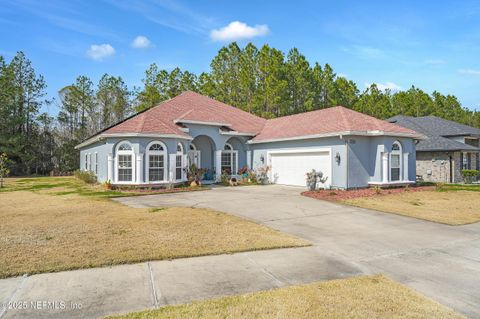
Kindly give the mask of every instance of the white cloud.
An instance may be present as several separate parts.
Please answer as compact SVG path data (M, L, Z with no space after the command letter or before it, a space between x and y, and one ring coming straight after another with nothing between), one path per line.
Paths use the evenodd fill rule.
M369 87L373 84L375 84L379 90L383 91L387 90L394 91L398 91L402 90L402 87L392 82L387 82L383 83L365 83L365 87Z
M90 58L94 60L100 61L115 54L115 49L109 44L101 44L97 45L93 44L95 45L91 45L89 50L87 50L86 55Z
M267 35L270 31L267 25L256 25L252 27L242 22L238 21L233 21L226 26L219 29L215 29L210 32L210 36L212 40L217 41L234 41L246 39L250 39L254 37Z
M480 70L474 69L461 69L457 71L461 74L472 75L480 75Z
M134 48L148 48L152 46L152 44L150 40L146 37L141 35L139 35L132 41L131 46Z

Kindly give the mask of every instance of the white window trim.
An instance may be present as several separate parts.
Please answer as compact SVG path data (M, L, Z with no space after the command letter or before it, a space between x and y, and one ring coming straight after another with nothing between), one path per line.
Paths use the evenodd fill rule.
M396 143L399 147L399 150L391 150L389 154L389 161L388 170L389 182L401 182L404 180L403 175L403 149L401 143L398 141L393 142L391 149ZM391 173L392 167L391 162L392 164L392 155L398 155L399 157L399 180L393 181L392 178Z
M185 163L184 148L182 143L178 143L176 148L178 149L178 146L180 146L181 150L177 150L175 155L175 166L174 177L175 181L184 181L185 179L185 173L184 171ZM181 170L180 179L177 179L176 169L181 168ZM180 156L181 156L181 165L179 168L177 165L177 157Z
M115 150L114 172L115 179L114 177L114 179L116 184L136 184L136 156L133 145L128 141L124 140L117 143ZM132 180L130 181L119 181L118 178L118 169L119 155L130 155L132 156L131 161L132 159ZM123 150L119 150L120 145L125 144L125 143L131 146L131 150L127 151Z
M155 184L168 182L168 151L166 145L162 142L157 140L151 142L147 145L146 152L146 167L145 165L146 171L146 183L155 183ZM164 173L163 180L157 181L150 181L149 174L149 169L150 155L163 155L164 157L164 167L163 165ZM151 152L150 147L155 144L159 144L163 147L163 151L152 151Z
M95 152L94 155L94 169L95 175L98 175L98 152Z
M230 154L230 167L231 175L237 175L238 169L238 150L234 150L233 146L231 144L227 143L225 143L225 146L227 146L231 149L229 150L222 150L222 156L224 153L229 154ZM236 167L237 169L234 173L233 167Z

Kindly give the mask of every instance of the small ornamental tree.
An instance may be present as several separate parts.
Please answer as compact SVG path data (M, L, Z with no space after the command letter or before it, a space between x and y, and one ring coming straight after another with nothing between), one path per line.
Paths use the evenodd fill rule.
M8 167L8 163L9 161L7 156L5 153L1 153L3 154L0 154L0 188L3 188L4 178L7 177L10 172L9 168Z

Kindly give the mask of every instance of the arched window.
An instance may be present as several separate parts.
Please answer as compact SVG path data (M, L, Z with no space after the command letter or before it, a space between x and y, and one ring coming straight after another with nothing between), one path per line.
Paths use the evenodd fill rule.
M401 178L402 172L402 148L401 144L397 141L395 141L392 145L391 149L390 160L390 181L399 181L403 178Z
M132 146L127 142L123 142L119 145L118 150L121 151L130 151L132 150Z
M238 151L234 150L231 144L227 143L226 143L222 152L221 157L221 171L226 173L230 175L234 175L238 172L237 171Z
M117 182L124 182L128 183L134 181L135 172L134 153L132 145L128 141L123 141L118 144L116 151L116 178Z
M159 141L152 141L147 147L147 157L146 155L148 171L147 172L147 179L150 183L166 181L167 177L166 163L167 155L167 150L166 145Z
M175 176L176 180L181 180L183 176L183 164L182 166L183 158L183 147L181 143L178 143L177 146L176 159L175 172Z
M190 143L189 149L192 151L196 151L197 149L195 145L196 144Z

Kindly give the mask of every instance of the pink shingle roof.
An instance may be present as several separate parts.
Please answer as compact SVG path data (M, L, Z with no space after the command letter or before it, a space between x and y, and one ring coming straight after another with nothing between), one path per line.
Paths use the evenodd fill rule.
M380 131L385 133L400 134L416 134L416 132L405 128L352 110L341 106L338 106L329 108L272 119L267 121L263 129L253 140L256 142L261 141L317 135L336 133L350 132Z
M266 120L232 106L191 91L186 91L176 97L166 101L105 131L105 133L150 133L169 134L186 135L176 123L184 121L219 123L228 124L231 130L246 133L257 134L262 128Z
M261 118L237 108L191 91L187 91L150 109L107 129L104 133L138 133L171 134L188 137L188 134L181 130L180 123L197 122L205 122L228 126L229 130L255 135L253 142L316 135L357 131L381 131L387 134L417 134L414 131L340 106L268 120Z

